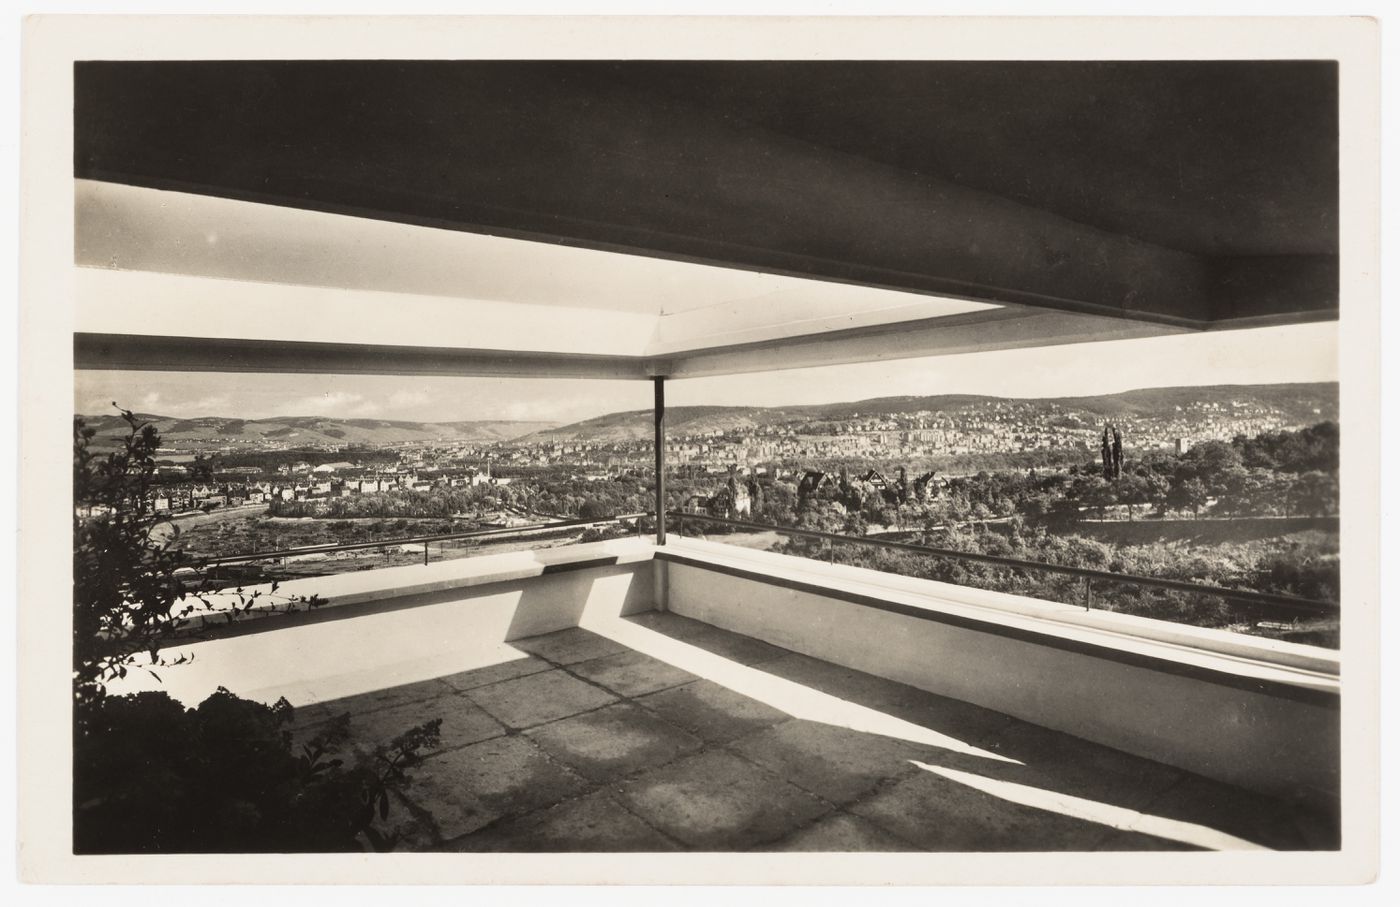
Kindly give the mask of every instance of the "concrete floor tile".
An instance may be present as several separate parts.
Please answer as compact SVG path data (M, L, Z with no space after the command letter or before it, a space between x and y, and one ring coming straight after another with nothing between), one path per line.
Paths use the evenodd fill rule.
M1090 851L1110 834L1112 827L1013 802L922 771L848 808L851 812L923 850L947 852L995 852Z
M775 845L772 849L782 851L841 853L862 852L901 852L914 851L914 847L863 819L844 813L834 813L797 832Z
M477 830L503 816L522 814L583 793L589 787L585 781L549 760L533 744L521 737L496 738L433 756L411 770L411 783L402 793L418 807L430 814L442 840L448 841Z
M1194 775L1185 775L1180 781L1144 807L1142 811L1148 815L1200 824L1271 849L1287 851L1336 849L1340 841L1338 816L1304 810L1286 802Z
M631 779L622 786L622 796L630 809L650 824L693 849L713 851L743 851L787 835L824 813L828 808L818 800L732 754L719 750L708 750Z
M462 693L510 728L523 729L595 709L615 701L617 697L557 669L473 689Z
M665 764L702 746L700 740L634 705L619 703L604 708L542 726L527 732L531 739L551 756L589 778L599 781L630 775L647 768Z
M528 656L438 678L455 690L463 691L552 669L553 665L538 658Z
M334 714L345 712L359 714L412 702L434 698L454 691L437 678L414 683L384 688L353 696L329 701L319 704Z
M1132 831L1113 830L1093 847L1095 851L1112 852L1183 852L1200 851L1204 849L1180 841L1163 838Z
M908 745L889 738L805 720L792 720L748 736L732 744L733 749L793 784L836 804L848 803L868 793L885 781L909 775L919 770L910 762L911 752Z
M1341 825L1340 804L1331 809L1325 810L1298 807L1293 810L1294 827L1298 830L1305 843L1305 850L1338 850L1341 845Z
M644 853L676 851L677 845L630 813L606 791L595 792L518 818L504 820L453 842L448 849L457 852L546 853L551 852L613 852Z
M634 651L626 651L619 654L577 663L570 665L568 670L608 689L621 696L630 698L680 685L698 679L693 675L665 662Z
M548 634L510 641L511 646L559 665L566 665L616 654L626 651L624 646L592 632L575 627Z
M393 798L388 816L383 820L376 818L374 825L379 832L387 837L392 835L397 837L392 852L420 852L432 850L437 846L436 834L429 822L414 815L401 796ZM369 848L369 842L365 840L365 846Z
M672 723L686 729L707 742L727 742L787 720L791 717L786 713L707 680L700 680L685 685L638 698L637 703Z
M416 768L389 820L406 828L399 850L559 851L648 852L679 845L689 850L990 851L1184 850L1221 841L1220 833L1279 850L1333 849L1338 841L1339 817L1236 788L970 705L785 650L672 614L650 612L630 619L653 630L805 686L1017 760L1010 763L801 719L578 628L517 642L525 657L467 672L299 708L290 729L297 744L323 731L333 716L349 712L351 739L335 754L349 761L430 718L443 718L441 747ZM1156 819L1203 826L1217 834L1201 833ZM950 777L923 770L914 760L955 773Z
M316 738L325 736L331 728L328 720L313 724L295 724L286 729L291 733L291 753L298 758L304 754L304 747L310 746L316 742ZM334 749L327 749L322 759L340 758L348 760L353 758L355 751L355 742L352 737L338 744L329 744Z
M1020 721L1014 721L977 743L985 750L1020 761L1022 765L993 764L972 770L993 775L997 778L1137 811L1182 779L1184 773L1177 769L1059 732Z
M679 615L672 612L648 611L626 616L626 620L675 639L684 639L689 635L703 631L709 625L697 620Z
M502 725L464 696L449 695L354 716L351 722L351 731L358 748L370 752L377 746L389 744L394 738L419 725L434 719L441 719L439 745L421 752L425 754L462 746L503 735L506 731Z

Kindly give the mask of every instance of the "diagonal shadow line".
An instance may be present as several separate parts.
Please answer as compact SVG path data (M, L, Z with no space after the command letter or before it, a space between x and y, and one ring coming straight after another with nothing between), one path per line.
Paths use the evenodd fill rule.
M1079 812L1065 814L1117 829L1125 819L1135 824L1130 832L1207 849L1297 849L1281 840L1265 846L1194 821L1196 808L1179 807L1170 811L1179 818L1145 812L1182 774L1170 769L1157 781L1152 774L1138 776L1131 768L1143 760L1120 753L1129 763L1125 775L1112 770L1102 776L1089 766L1072 767L1062 779L1059 753L1049 763L1038 765L1021 752L1005 754L984 749L1002 738L1000 732L974 733L962 740L933 730L929 727L815 688L813 677L791 680L768 673L772 666L746 667L691 642L669 635L667 629L653 630L623 618L598 617L580 627L661 659L798 718L820 724L935 747L942 754L936 757L943 778L984 794L1012 791L1055 813L1054 803L1076 803ZM1012 745L1023 751L1042 733L1058 738L1066 735L1037 728L1035 736ZM697 653L710 657L690 666L675 661L676 656ZM771 696L774 691L797 693L792 702ZM705 675L706 664L719 666L719 676ZM737 685L737 678L752 678L753 688ZM1108 823L1094 816L1110 816Z
M620 618L591 618L580 623L580 627L648 656L657 659L797 718L941 749L962 755L1017 765L1023 764L1018 760L977 747L965 741L880 711L734 661L696 646Z
M908 760L921 769L986 794L1017 804L1107 826L1118 830L1143 834L1211 850L1242 850L1265 851L1272 849L1204 825L1145 813L1093 800L926 763L916 760Z

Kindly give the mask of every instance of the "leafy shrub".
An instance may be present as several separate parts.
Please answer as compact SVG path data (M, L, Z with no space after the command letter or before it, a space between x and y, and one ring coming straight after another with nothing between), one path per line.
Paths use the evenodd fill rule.
M152 532L160 523L148 505L160 438L154 427L123 410L130 431L119 449L102 456L89 450L95 432L80 418L74 421L74 558L73 715L74 849L79 853L334 851L393 848L398 834L373 825L388 820L390 790L408 782L404 770L438 739L440 721L426 722L376 750L371 759L348 769L332 754L346 736L346 715L294 754L288 729L293 710L283 699L271 707L239 698L222 688L192 711L161 692L113 697L107 687L137 669L150 671L187 660L163 658L162 647L197 609L232 620L264 601L273 611L317 607L319 598L276 597L275 582L269 592L238 590L217 600L203 594L211 588L208 566L192 559Z
M611 518L614 514L613 509L606 503L595 498L588 498L580 506L578 511L580 519L591 520L598 520Z
M166 521L155 516L149 504L160 438L155 428L123 410L130 431L119 449L100 456L89 448L95 432L80 417L74 421L74 497L78 507L74 517L74 584L73 673L79 720L84 716L82 706L105 695L106 684L124 677L133 669L155 670L179 662L162 660L160 648L198 610L234 619L260 605L287 611L320 606L318 597L278 596L275 583L268 592L240 590L216 600L204 594L212 590L207 565L192 559L154 531Z
M436 744L440 719L415 728L378 750L370 761L348 769L333 755L346 738L346 714L294 752L289 725L294 709L283 699L271 707L237 697L222 687L195 709L186 709L162 691L106 697L92 709L76 740L74 772L74 851L81 854L120 853L322 852L393 849L400 833L374 827L388 818L390 788L408 783L403 770L418 761L421 748Z

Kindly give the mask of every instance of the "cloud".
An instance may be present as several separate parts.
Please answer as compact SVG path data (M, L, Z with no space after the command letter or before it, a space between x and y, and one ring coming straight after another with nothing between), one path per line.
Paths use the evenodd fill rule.
M405 409L429 404L432 400L432 393L425 389L408 389L395 392L389 398L388 402L390 407L394 409Z
M226 394L218 394L204 397L178 406L176 414L192 417L226 415L232 406L232 398Z
M290 399L276 406L277 412L282 415L297 416L317 416L350 418L375 416L381 414L382 408L378 404L368 399L363 394L339 391Z
M162 398L160 393L156 391L151 391L142 396L138 402L138 410L146 412L153 412L159 405Z

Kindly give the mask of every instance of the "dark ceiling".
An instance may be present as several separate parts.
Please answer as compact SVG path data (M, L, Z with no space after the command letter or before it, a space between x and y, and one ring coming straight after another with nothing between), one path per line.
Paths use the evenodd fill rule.
M923 291L1209 325L1242 319L1335 317L1337 236L1337 69L1332 62L327 62L89 62L75 67L75 176Z
M1168 62L874 63L857 65L786 63L747 63L742 70L705 63L655 63L637 80L622 63L613 69L618 78L825 147L999 195L1094 226L1169 247L1207 255L1335 254L1337 247L1337 154L1336 67L1329 62Z

